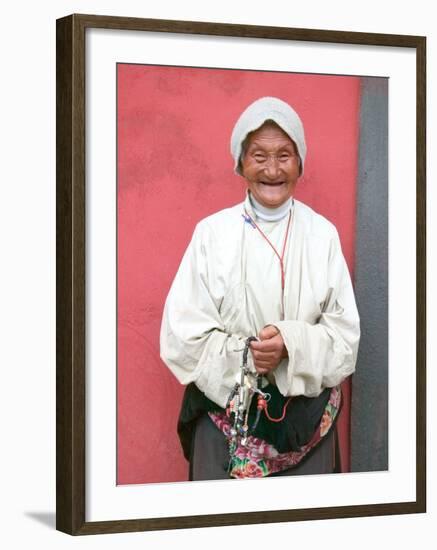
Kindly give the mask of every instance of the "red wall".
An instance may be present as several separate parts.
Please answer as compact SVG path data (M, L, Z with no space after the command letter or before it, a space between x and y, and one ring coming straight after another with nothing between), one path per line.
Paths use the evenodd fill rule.
M176 423L183 389L159 359L159 331L164 300L196 222L210 213L242 201L245 188L244 179L233 174L233 161L229 152L229 140L234 123L244 108L255 99L267 95L274 95L290 103L300 115L305 127L308 150L304 176L298 185L296 197L327 217L337 226L349 267L353 271L359 99L359 78L229 70L201 69L118 64L118 97L117 101L118 205L118 321L118 407L117 482L123 484L186 480L188 469L181 452L176 433ZM346 405L340 421L342 459L344 471L349 468L349 389L346 385Z

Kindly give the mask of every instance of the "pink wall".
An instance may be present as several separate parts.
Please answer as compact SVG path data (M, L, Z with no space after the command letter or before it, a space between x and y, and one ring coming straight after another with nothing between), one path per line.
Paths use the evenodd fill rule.
M296 196L332 221L338 228L349 267L353 270L359 98L359 78L277 73L128 65L118 65L118 376L118 484L187 480L188 467L181 452L176 433L176 423L183 389L159 359L159 331L164 300L197 220L213 212L241 201L244 195L244 180L234 174L229 149L230 134L237 117L250 102L264 95L275 95L290 103L300 115L305 125L308 153L304 177L300 180ZM340 420L343 467L347 470L349 463L349 410L347 406Z

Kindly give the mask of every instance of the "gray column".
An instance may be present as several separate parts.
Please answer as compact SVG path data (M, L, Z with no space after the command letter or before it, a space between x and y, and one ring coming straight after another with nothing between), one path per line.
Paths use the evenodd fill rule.
M360 132L359 147L359 167L357 187L357 221L355 275L355 290L361 321L361 339L356 372L353 377L352 388L351 433L351 471L375 471L388 469L388 78L363 77L361 87Z

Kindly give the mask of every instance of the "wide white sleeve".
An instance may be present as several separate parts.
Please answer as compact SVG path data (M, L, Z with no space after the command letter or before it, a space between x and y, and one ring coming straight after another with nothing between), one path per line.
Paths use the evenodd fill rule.
M182 384L186 385L192 382L210 399L222 407L226 405L227 399L239 376L245 342L245 337L226 333L219 311L221 301L219 283L213 289L214 255L214 243L206 226L203 224L196 227L192 240L185 253L168 295L164 309L160 335L160 353L163 361Z
M284 395L304 395L308 397L314 397L320 394L324 388L336 386L355 371L360 334L360 322L349 272L341 248L338 236L336 232L330 243L329 262L327 273L328 290L319 318L315 324L297 320L286 320L273 323L280 331L288 352L288 359L283 360L274 372L275 380L279 390Z

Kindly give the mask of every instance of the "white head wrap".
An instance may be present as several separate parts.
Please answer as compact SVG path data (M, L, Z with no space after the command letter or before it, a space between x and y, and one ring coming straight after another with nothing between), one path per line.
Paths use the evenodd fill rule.
M304 165L306 153L306 147L303 124L300 118L293 108L285 102L275 97L262 97L249 105L241 115L234 127L231 138L231 153L234 159L234 169L236 173L241 175L239 164L243 143L249 133L258 129L268 120L273 120L295 143L301 161L300 174L303 174Z

